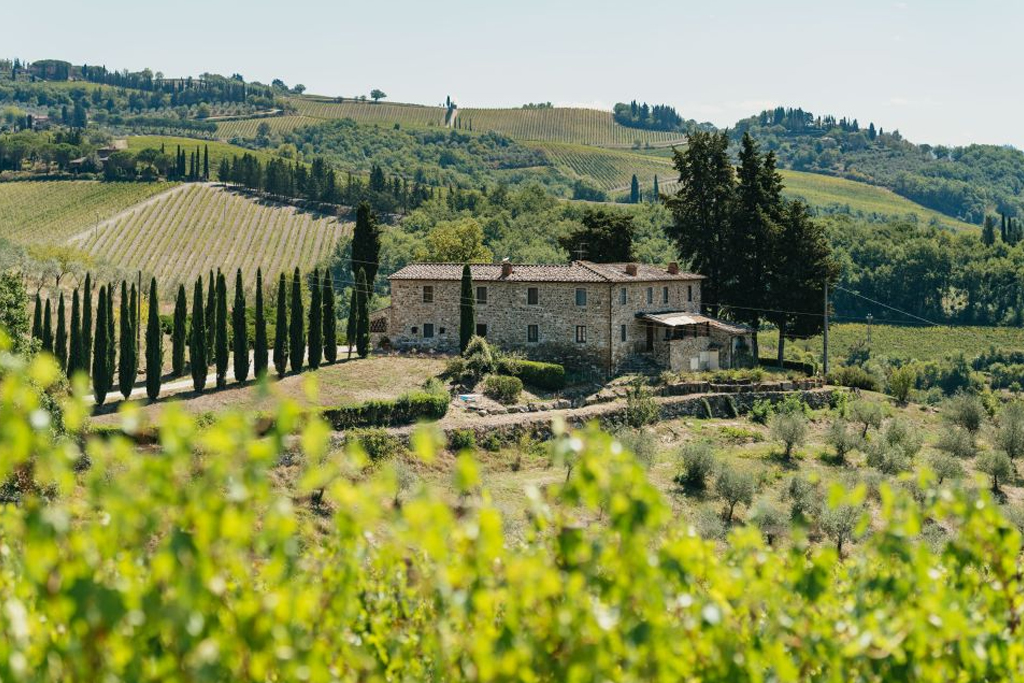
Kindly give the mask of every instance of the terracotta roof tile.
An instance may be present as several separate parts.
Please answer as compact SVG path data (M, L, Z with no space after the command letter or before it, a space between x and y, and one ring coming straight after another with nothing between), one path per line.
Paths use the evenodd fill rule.
M502 278L502 264L472 264L470 268L474 282L500 281L519 282L610 282L687 280L704 279L701 275L682 272L671 274L661 267L645 264L637 264L637 276L627 275L625 263L607 264L597 264L585 261L575 261L569 264L512 264L512 274ZM461 280L463 263L412 263L389 276L391 280L423 280L456 281Z

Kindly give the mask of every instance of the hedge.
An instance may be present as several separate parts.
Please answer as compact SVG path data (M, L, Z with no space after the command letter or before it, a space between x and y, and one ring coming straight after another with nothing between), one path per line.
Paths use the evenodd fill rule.
M558 364L523 360L518 362L518 371L512 374L520 378L524 384L537 388L554 391L564 389L566 382L564 366Z
M790 360L783 360L782 369L791 370L802 372L810 376L816 375L817 371L816 364ZM778 368L779 364L776 358L767 358L761 357L758 364L763 367L769 367Z
M410 392L391 400L372 400L356 405L324 409L322 416L337 430L349 429L361 427L381 427L408 424L423 420L436 420L444 417L448 409L450 397L443 388L429 388Z
M489 397L503 404L511 404L517 401L523 389L523 381L516 377L501 375L490 375L485 379L484 393Z

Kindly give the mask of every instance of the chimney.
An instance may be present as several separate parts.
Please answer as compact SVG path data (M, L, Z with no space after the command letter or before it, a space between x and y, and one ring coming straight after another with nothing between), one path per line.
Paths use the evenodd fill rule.
M501 263L501 277L506 278L511 275L513 270L512 265L508 258L504 258Z
M679 266L677 262L672 262L668 264L667 272L672 275L676 275L679 274Z
M637 264L633 263L626 264L625 270L626 274L633 277L637 276Z

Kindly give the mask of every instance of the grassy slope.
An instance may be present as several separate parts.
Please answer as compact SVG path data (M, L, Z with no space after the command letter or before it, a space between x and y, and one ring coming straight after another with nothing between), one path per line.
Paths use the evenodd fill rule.
M172 183L105 183L90 181L41 181L0 183L0 236L17 243L59 243L78 233L127 209L135 204L174 187Z
M325 258L339 239L348 232L348 227L336 219L285 206L261 202L225 189L199 185L186 185L179 190L102 226L80 241L80 247L96 258L128 270L139 270L159 277L165 297L173 296L177 283L188 283L198 276L218 267L231 275L241 267L248 287L254 286L257 267L261 267L268 278L284 269L290 272L296 265L306 270Z
M284 133L305 125L313 125L321 122L321 119L301 115L299 116L278 116L258 118L241 119L218 122L217 127L217 136L222 139L230 140L235 139L255 139L260 125L265 122L269 127L272 133Z

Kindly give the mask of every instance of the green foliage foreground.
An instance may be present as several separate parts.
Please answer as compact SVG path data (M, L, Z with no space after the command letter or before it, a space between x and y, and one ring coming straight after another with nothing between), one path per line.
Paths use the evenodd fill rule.
M42 357L26 365L0 351L0 475L38 484L0 512L0 680L275 681L739 681L1012 680L1024 674L1020 536L988 498L937 488L929 478L920 481L923 503L885 486L872 531L847 558L797 538L790 547L771 548L753 528L735 529L723 545L701 539L649 483L642 468L608 436L595 430L555 439L556 456L575 461L565 485L526 492L531 505L524 541L506 539L501 515L480 487L476 466L466 453L454 464L457 508L427 491L410 491L395 505L399 474L388 460L369 473L359 452L329 454L322 422L299 423L298 409L286 403L269 437L253 438L251 416L230 415L203 429L168 405L157 452L141 454L121 440L86 442L87 469L77 442L47 427L40 389L57 381L57 367ZM276 470L305 463L295 491L274 483ZM414 451L428 462L439 444L426 430L414 438ZM71 432L81 428L85 408L73 400L64 408L64 423ZM302 456L281 463L286 434L299 431ZM861 493L836 490L830 495L833 508L852 509ZM937 538L921 529L935 524L950 532Z

